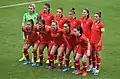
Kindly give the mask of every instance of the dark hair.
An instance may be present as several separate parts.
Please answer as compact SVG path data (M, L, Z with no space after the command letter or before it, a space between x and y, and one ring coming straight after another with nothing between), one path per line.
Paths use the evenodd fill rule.
M67 24L70 28L70 23L71 22L67 21L64 23Z
M31 28L33 29L34 23L35 22L31 19L26 22L30 22L32 24Z
M41 19L41 20L38 21L38 24L40 22L44 25L45 25L45 21Z
M51 22L54 22L57 26L58 24L58 22L54 20Z
M81 26L78 26L74 28L76 29L81 33L79 34L83 34L83 30Z
M50 4L46 3L44 5L48 7L49 8L50 8Z
M46 6L49 8L48 13L50 13L50 4L46 3L43 5Z
M75 8L71 8L70 11L71 12L74 14L75 14Z
M88 8L83 9L88 13L87 18L89 18L90 13Z
M56 9L60 9L63 13L63 8L62 7L60 7Z
M94 14L98 14L100 18L101 16L101 12L97 12Z
M30 20L27 21L30 22L32 24L32 28L34 26L34 22L31 18Z

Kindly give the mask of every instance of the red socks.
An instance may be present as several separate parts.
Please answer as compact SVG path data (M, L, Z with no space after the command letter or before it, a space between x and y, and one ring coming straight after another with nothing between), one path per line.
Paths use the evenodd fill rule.
M101 58L97 56L97 70L101 70L100 69Z
M75 67L79 72L80 70L80 62L75 60Z
M60 65L60 69L62 69L63 57L64 56L58 56L58 60Z
M69 64L70 60L68 54L66 57L65 55L65 60L66 68L69 68Z
M34 62L36 62L37 58L37 50L35 50L33 49L34 58Z
M57 60L57 52L55 52L54 57L55 60Z
M29 56L28 52L26 48L24 48L24 54L27 60L29 60Z
M89 58L89 65L92 65L92 55L90 55Z
M40 59L40 64L43 64L43 52L42 51L38 53L41 55L39 55Z
M86 62L82 62L83 66L84 72L87 72L87 63Z
M68 68L69 68L69 64L70 60L68 59L65 60L66 66Z
M50 53L50 64L53 68L54 66L54 55L51 55Z
M92 58L93 68L97 67L96 66L96 56L93 56Z

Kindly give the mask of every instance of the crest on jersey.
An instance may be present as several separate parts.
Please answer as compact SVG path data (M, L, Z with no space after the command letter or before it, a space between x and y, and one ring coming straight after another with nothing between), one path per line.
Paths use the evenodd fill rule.
M88 22L87 20L86 24L90 23Z
M62 20L59 21L62 22Z
M47 16L47 18L50 18L50 16Z
M75 20L73 23L76 24Z
M99 26L96 26L96 28L99 28Z
M81 27L83 27L83 23L81 23Z

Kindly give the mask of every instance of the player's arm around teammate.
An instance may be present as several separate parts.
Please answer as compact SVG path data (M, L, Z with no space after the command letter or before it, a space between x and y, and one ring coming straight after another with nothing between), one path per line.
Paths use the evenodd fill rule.
M76 38L77 41L78 47L79 45L78 49L75 59L75 67L77 70L78 71L74 74L77 75L82 74L82 76L86 76L87 74L87 67L86 60L88 55L89 57L90 53L90 43L88 39L84 34L82 29L83 28L79 26L75 28L74 28L73 32L75 35L77 39ZM80 69L80 65L79 60L82 59L82 63L84 68L83 67L84 71L83 69L84 72L82 73Z
M39 17L38 12L37 14L35 10L36 8L35 4L30 4L28 8L28 12L24 13L22 23L22 27L25 26L26 26L28 20L32 19L34 21L34 25L36 25L36 21L37 22ZM24 31L23 34L23 40L27 38L27 35ZM25 60L25 56L23 54L23 57L18 60L21 61Z
M63 36L63 31L58 28L58 23L55 21L53 21L51 25L51 31L52 29L51 34L53 42L54 43L50 52L50 62L51 66L50 64L49 69L54 68L54 55L57 50L58 53L58 61L60 65L60 68L57 70L61 70L62 69L63 57L63 52L65 49L65 42Z
M27 34L28 38L24 40L26 40L25 43L27 44L24 44L24 54L26 58L26 62L23 64L30 64L31 63L30 60L28 52L29 47L33 45L35 47L33 47L34 61L32 64L32 66L36 66L37 65L36 61L37 57L37 50L39 43L39 37L36 31L36 26L35 28L34 23L32 19L30 20L28 20L26 27L22 27L23 32L25 32Z
M50 50L52 45L51 42L52 44L51 39L52 41L51 36L51 28L50 28L46 26L45 28L45 21L43 20L41 20L38 22L37 29L39 33L40 39L41 41L39 45L39 51L40 63L37 65L40 66L43 64L43 55L44 53L43 52L45 47L49 48L48 49L48 58L49 60Z
M73 34L71 30L70 29L70 22L68 20L64 25L64 29L63 27L64 31L64 34L63 35L65 39L66 43L65 57L65 61L66 67L62 70L64 71L68 71L69 69L70 55L73 50L74 52L74 48L76 44L76 36L74 35Z

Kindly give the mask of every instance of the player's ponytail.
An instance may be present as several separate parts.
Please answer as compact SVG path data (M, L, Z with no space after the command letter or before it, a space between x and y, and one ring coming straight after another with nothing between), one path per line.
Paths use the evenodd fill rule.
M71 10L75 10L75 8L71 8Z
M83 34L83 30L81 26L76 26L78 27L74 28L78 30L80 34Z
M101 17L101 12L99 12L99 16Z
M83 9L88 13L87 18L89 18L90 14L89 9L87 8Z
M71 12L74 14L75 14L75 8L71 8L70 11Z

